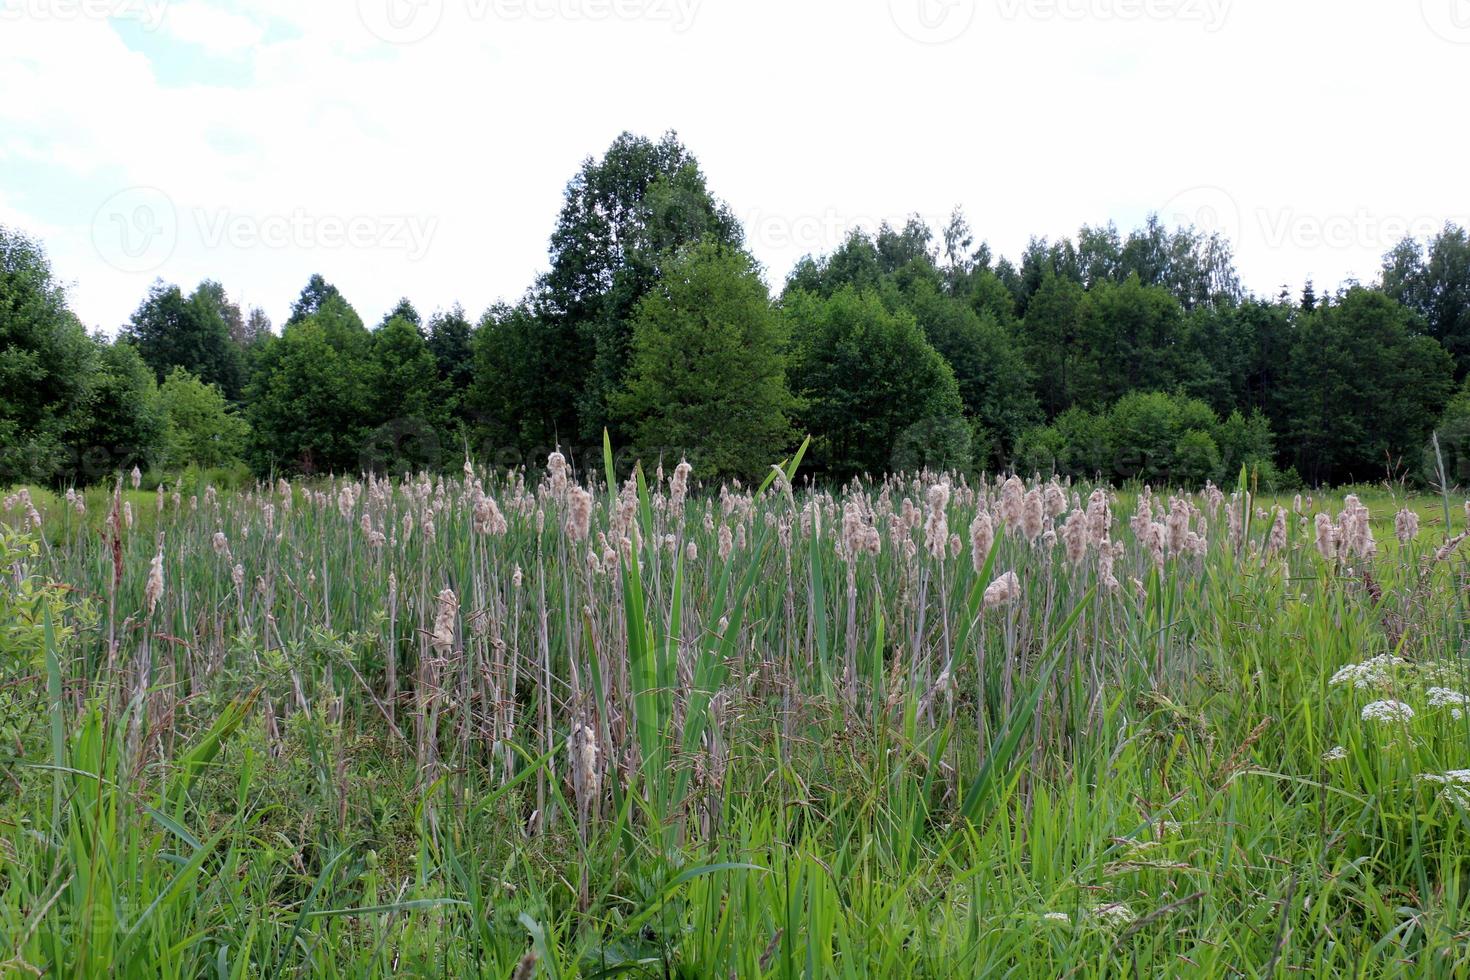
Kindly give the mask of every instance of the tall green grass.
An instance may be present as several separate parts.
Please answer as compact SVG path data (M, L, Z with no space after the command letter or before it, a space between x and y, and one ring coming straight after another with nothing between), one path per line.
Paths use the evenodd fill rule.
M935 976L1454 976L1470 969L1466 866L1470 721L1447 694L1470 691L1462 654L1464 558L1440 547L1461 531L1447 503L1368 496L1378 540L1374 555L1321 556L1309 517L1342 510L1340 496L1312 501L1188 498L1208 525L1201 550L1156 555L1130 522L1139 494L1112 494L1113 589L1094 545L1074 564L1062 543L1003 523L988 554L974 555L966 531L979 508L1002 514L1002 486L925 473L828 491L801 486L799 453L756 488L704 487L676 510L661 472L615 473L610 450L600 475L580 474L598 502L587 539L568 532L565 494L530 474L263 486L227 493L88 493L83 507L35 496L45 521L32 528L15 500L0 538L0 725L0 973L73 976ZM929 486L946 479L954 489L942 518L960 546L937 557L925 545ZM848 508L882 535L876 556L842 544ZM1393 540L1393 512L1407 504L1426 516L1418 539ZM1013 569L1023 590L1013 603L987 603L987 588ZM1411 706L1413 718L1375 722L1363 709L1386 699ZM1269 546L1275 506L1292 509L1284 551ZM165 590L149 611L148 562L162 553ZM1331 682L1342 668L1378 658L1363 686ZM487 494L507 523L502 534L475 518ZM443 591L457 598L450 636L436 633ZM1058 487L1069 513L1093 488Z

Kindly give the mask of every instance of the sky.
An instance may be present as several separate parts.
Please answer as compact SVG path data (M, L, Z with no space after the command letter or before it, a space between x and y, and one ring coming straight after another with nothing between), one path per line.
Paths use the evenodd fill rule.
M0 0L0 222L41 239L77 313L88 326L114 334L158 278L186 288L214 278L244 307L261 306L278 325L312 272L336 284L370 324L405 296L425 315L460 303L471 314L521 297L542 269L567 179L625 129L654 137L673 128L701 162L711 188L745 223L749 245L775 289L802 254L830 252L850 230L919 214L938 229L957 205L994 252L1016 258L1032 235L1054 238L1112 221L1125 233L1156 211L1168 223L1222 231L1233 240L1244 285L1257 294L1375 279L1383 253L1406 234L1425 238L1448 220L1470 225L1464 93L1470 78L1470 0L250 0Z

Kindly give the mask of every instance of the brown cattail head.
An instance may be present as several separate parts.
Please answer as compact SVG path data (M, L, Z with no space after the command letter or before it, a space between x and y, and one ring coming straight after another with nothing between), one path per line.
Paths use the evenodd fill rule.
M1112 517L1108 492L1101 488L1093 490L1087 505L1087 523L1089 540L1094 547L1102 548L1109 540Z
M1342 529L1342 546L1353 555L1362 558L1371 558L1376 551L1376 547L1371 528L1371 516L1367 507L1362 505L1357 495L1348 495L1345 500L1344 509L1338 519Z
M692 466L686 460L682 460L675 468L670 481L670 505L673 511L677 514L681 511L687 496L689 478L692 472Z
M494 498L480 492L476 486L474 509L474 527L477 533L484 535L501 536L508 532L508 523Z
M1338 558L1340 532L1328 515L1319 512L1315 518L1315 541L1317 549L1324 560L1334 561Z
M951 493L949 484L939 483L930 487L927 497L928 503L928 513L926 523L926 546L931 556L941 561L945 556L948 547L949 535L947 520L947 510Z
M576 797L580 806L586 809L600 794L601 772L599 764L599 749L595 730L588 725L574 724L566 742L569 767Z
M984 608L988 610L1015 604L1021 598L1021 587L1018 579L1014 571L1008 571L990 583L984 594Z
M1089 542L1087 515L1083 510L1073 510L1063 524L1061 535L1068 563L1074 566L1080 565L1085 559Z
M553 496L560 498L564 493L568 484L568 467L565 457L558 451L553 451L548 458L547 468L550 481L550 486Z
M150 568L145 590L145 600L149 617L153 615L164 590L163 554L161 548L150 563Z
M982 509L977 514L970 526L972 564L976 574L982 571L992 549L995 535L994 526L989 513Z
M1419 518L1416 512L1406 507L1397 514L1395 520L1395 534L1401 545L1408 546L1419 534Z
M565 527L569 537L574 541L584 540L589 535L593 499L591 493L579 487L575 487L570 490L567 515Z
M456 634L456 627L459 604L457 596L452 589L446 588L439 593L436 615L431 640L431 646L442 657L446 656L454 649Z
M1018 478L1012 475L1003 483L998 511L998 516L1009 532L1013 534L1018 530L1024 517L1025 502L1025 484Z
M1285 550L1287 543L1287 512L1284 508L1277 506L1274 510L1274 518L1267 544L1267 553L1273 555Z
M1045 517L1045 503L1041 492L1034 489L1026 494L1023 500L1022 517L1022 532L1026 540L1034 544L1043 533Z
M1120 584L1115 575L1115 556L1113 547L1111 542L1105 539L1100 544L1098 554L1098 585L1105 592L1115 592L1120 588Z

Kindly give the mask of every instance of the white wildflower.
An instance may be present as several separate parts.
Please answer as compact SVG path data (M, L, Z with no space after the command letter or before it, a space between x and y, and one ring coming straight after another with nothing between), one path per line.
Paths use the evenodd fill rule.
M1363 708L1361 715L1362 721L1389 722L1406 722L1413 719L1415 715L1413 708L1402 702L1391 700L1372 702Z

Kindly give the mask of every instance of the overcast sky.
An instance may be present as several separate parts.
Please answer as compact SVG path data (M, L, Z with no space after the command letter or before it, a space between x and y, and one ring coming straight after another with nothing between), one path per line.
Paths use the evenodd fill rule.
M1055 237L1112 220L1125 232L1151 212L1229 233L1246 287L1259 293L1375 277L1382 253L1403 235L1470 220L1465 92L1470 81L1470 0L249 0L0 0L0 221L42 238L85 323L114 332L157 277L186 286L214 277L244 306L261 305L278 325L311 272L324 273L372 324L403 295L425 313L460 302L474 316L499 299L516 300L546 264L546 246L568 177L624 129L654 136L675 128L701 161L713 191L744 219L752 249L775 287L802 253L830 251L850 227L921 213L937 227L956 204L996 252L1016 257L1031 234Z

